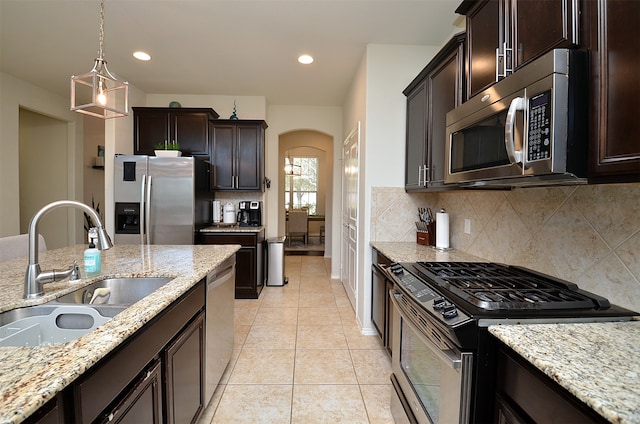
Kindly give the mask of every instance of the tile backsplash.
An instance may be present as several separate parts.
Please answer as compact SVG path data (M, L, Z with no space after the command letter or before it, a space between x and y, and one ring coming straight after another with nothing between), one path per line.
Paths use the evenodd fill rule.
M524 266L576 283L582 288L606 297L614 303L640 312L640 184L620 184L514 189L510 191L494 190L471 190L408 194L401 187L372 187L371 241L401 241L416 242L415 223L418 219L417 207L430 207L434 212L444 207L450 215L450 246L490 261ZM464 232L465 220L470 220L470 234Z

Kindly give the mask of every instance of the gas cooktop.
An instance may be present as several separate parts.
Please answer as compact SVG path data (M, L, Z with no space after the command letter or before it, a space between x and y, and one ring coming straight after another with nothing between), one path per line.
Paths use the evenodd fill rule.
M449 291L469 303L484 310L519 309L579 309L608 308L610 305L607 299L579 289L577 285L523 268L493 263L447 262L421 262L416 264L416 269L429 280L433 281L440 287Z
M575 284L522 267L493 263L469 262L417 262L392 265L390 269L396 284L427 310L438 309L444 304L447 314L438 318L446 323L456 322L453 318L460 314L477 318L505 319L514 318L520 319L529 318L546 319L554 317L579 321L583 318L598 318L635 315L632 311L613 305L605 298L581 289Z

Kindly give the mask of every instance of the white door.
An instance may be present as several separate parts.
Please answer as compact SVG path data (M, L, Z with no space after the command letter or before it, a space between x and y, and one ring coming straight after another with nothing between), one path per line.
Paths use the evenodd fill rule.
M358 210L359 188L359 144L360 122L344 141L343 151L342 209L341 266L341 280L356 313L356 301L358 293L357 287L358 251Z

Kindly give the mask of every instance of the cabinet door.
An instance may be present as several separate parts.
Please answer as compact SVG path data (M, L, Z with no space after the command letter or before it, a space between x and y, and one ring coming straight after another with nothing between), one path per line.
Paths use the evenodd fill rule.
M237 178L237 190L243 190L259 191L262 189L263 173L263 142L262 129L256 126L239 126L236 128L237 146L236 152L237 156L237 168L236 172Z
M504 0L487 0L479 3L467 16L467 98L471 98L475 94L497 81L497 65L502 67L502 63L498 64L496 49L500 47L503 41Z
M371 319L380 337L384 342L385 334L385 295L386 285L384 276L376 266L372 266L372 278L371 276L372 285Z
M238 244L242 246L240 250L236 252L236 269L235 292L235 298L240 299L257 299L264 285L264 229L258 233L247 233L243 234L233 233L201 233L200 239L202 244Z
M134 154L139 155L154 155L155 145L169 140L169 115L168 111L156 110L150 110L140 111L134 109Z
M578 32L574 30L577 28L578 11L573 8L578 2L567 0L548 0L542 1L520 0L512 0L513 16L514 23L512 37L516 63L514 65L516 70L530 61L555 48L569 47L578 43Z
M462 103L463 39L456 43L451 45L452 50L449 54L429 76L428 99L429 116L428 123L428 186L440 186L444 184L445 172L446 124L446 114Z
M640 181L640 120L637 115L640 108L640 87L638 59L640 48L640 2L623 0L599 0L587 2L588 8L589 44L592 81L590 88L593 100L589 102L590 108L590 130L591 136L589 178L595 182L615 182Z
M257 298L256 289L257 279L256 281L257 266L256 262L257 256L257 247L242 247L236 254L236 262L243 265L236 268L236 283L235 288L236 298Z
M180 144L180 150L185 154L190 155L195 154L209 154L209 114L202 112L171 112L171 140Z
M131 390L115 408L105 413L99 422L105 423L122 424L158 424L162 423L161 383L160 363L156 362L146 373L143 377Z
M214 190L233 190L235 187L235 127L230 125L211 124L211 131L212 144L211 149L211 159L214 166Z
M421 189L425 187L425 169L427 162L426 154L427 138L427 97L428 97L426 80L422 80L407 96L406 150L405 165L405 190L410 191L410 190Z
M165 368L166 418L168 424L195 423L204 407L204 360L205 354L204 345L204 314L200 313L194 320L165 351L163 360Z

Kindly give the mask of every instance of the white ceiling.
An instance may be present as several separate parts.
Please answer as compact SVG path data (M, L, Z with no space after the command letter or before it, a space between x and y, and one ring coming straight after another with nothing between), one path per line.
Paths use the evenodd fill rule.
M105 0L105 55L110 71L146 93L266 96L269 104L294 105L341 105L368 44L388 44L441 46L458 28L461 21L454 11L460 0ZM68 95L70 75L89 72L97 55L100 0L0 0L0 70L63 95ZM145 50L151 54L152 62L139 62L130 55L135 50ZM315 63L306 67L297 63L297 58L302 52L315 56Z

